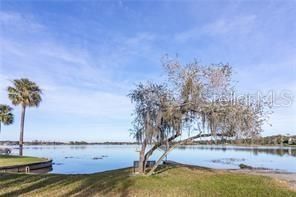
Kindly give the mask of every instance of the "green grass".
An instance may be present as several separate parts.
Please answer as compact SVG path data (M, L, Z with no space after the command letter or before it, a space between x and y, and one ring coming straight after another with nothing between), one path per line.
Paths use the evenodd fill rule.
M31 175L21 174L0 174L0 196L15 196L19 195L28 196L90 196L181 196L269 196L296 196L296 193L288 189L284 184L267 177L258 176L218 171L191 169L185 167L163 168L158 174L148 177L131 175L131 169L123 169L101 173L86 175L70 175L48 174Z
M0 155L0 167L2 167L16 165L28 164L32 163L45 161L47 159L42 158L30 157L25 156L19 157L21 156L4 155Z

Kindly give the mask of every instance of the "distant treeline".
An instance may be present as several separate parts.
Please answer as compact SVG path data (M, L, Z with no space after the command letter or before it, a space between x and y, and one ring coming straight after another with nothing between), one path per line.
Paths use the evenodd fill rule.
M189 144L235 144L239 145L243 144L248 145L276 145L283 146L292 145L296 145L296 135L292 136L276 135L273 136L261 137L242 139L219 139L213 140L215 139L204 140L194 141ZM25 145L128 145L139 144L136 142L93 142L79 141L61 142L51 141L47 141L33 140L35 141L28 142L24 142ZM0 141L0 145L18 145L18 141Z
M239 144L254 145L277 145L281 146L292 145L296 145L296 135L292 136L279 135L276 135L272 136L260 137L241 139L232 139L224 138L213 140L214 139L206 140L201 140L192 142L191 144L236 144L241 145Z
M107 145L109 144L116 145L124 145L133 144L137 144L137 142L91 142L79 141L61 142L51 141L47 141L33 140L35 141L28 142L24 142L24 145L105 145L103 144ZM17 141L0 141L0 145L17 145L20 143Z
M83 141L71 141L68 143L65 144L74 145L86 145L84 144L91 145L105 145L103 144L109 145L107 144L116 145L122 145L135 144L139 144L136 142L94 142L90 143Z

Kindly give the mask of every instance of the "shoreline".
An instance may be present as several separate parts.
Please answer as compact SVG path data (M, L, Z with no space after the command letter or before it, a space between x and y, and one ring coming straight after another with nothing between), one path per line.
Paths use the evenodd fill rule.
M62 174L35 174L13 173L0 173L0 189L0 195L8 195L49 196L68 196L72 195L83 196L178 196L244 196L248 195L253 196L257 195L262 196L294 196L296 191L294 187L288 184L286 180L280 179L266 175L246 173L246 172L213 169L183 164L176 164L172 165L164 165L151 176L134 175L131 168L123 168L90 174L72 174L68 175ZM178 190L174 190L177 186ZM25 184L22 182L26 180Z
M19 173L17 172L26 173L44 173L48 172L52 170L52 159L46 158L28 156L24 156L4 155L0 155L0 172L4 173L9 172L14 172Z

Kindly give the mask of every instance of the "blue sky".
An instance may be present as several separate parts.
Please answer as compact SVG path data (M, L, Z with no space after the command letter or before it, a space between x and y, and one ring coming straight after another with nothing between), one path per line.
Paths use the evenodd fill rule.
M220 63L228 63L234 67L234 79L238 81L237 86L241 91L249 92L287 91L295 98L296 92L296 0L281 1L133 1L12 1L0 0L0 103L10 104L7 98L6 88L10 83L10 79L26 77L38 83L44 91L43 101L38 109L29 109L26 116L25 140L53 140L64 141L75 140L98 141L132 141L129 131L133 106L126 96L138 81L157 80L163 77L164 73L161 67L160 59L165 54L172 56L178 55L183 63L188 63L195 58L203 64ZM263 135L282 133L296 134L296 105L294 101L289 107L276 107L270 121L273 127L265 126ZM17 106L14 111L16 116L15 125L4 127L0 136L0 140L17 140L19 135L19 110Z

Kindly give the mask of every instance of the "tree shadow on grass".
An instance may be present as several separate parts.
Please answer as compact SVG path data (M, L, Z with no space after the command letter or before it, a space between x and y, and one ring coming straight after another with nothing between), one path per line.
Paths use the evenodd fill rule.
M32 192L41 188L50 185L55 184L61 179L59 178L61 177L52 175L48 176L40 176L28 175L26 179L22 180L20 179L16 182L11 183L10 186L13 187L12 191L7 192L0 196L16 196L18 195L27 193ZM19 185L23 185L21 186L28 185L24 187L19 187Z
M213 169L205 167L204 167L193 165L177 163L175 164L165 164L158 166L153 174L154 175L160 174L165 172L166 171L176 168L180 167L184 167L192 170L201 170L209 172L212 172L213 170Z
M174 168L176 168L176 166L174 165L167 165L163 164L163 165L158 166L153 174L154 175L164 173L164 172Z
M24 174L3 174L3 176L0 176L0 190L5 188L8 187L15 185L15 184L24 183L27 181L28 181L28 178L29 177ZM36 176L37 177L33 177L37 180L40 178ZM29 180L31 181L34 181L30 178Z
M131 168L125 168L127 169L122 169L89 175L84 178L79 186L75 188L71 191L64 195L67 196L72 196L70 195L79 196L89 196L93 194L100 194L104 196L105 196L111 193L114 194L120 194L120 196L127 196L128 194L128 188L133 184L133 180L130 177L131 172L132 172Z
M186 164L174 162L172 163L165 164L163 165L170 166L179 167L183 167L193 170L201 170L209 172L211 172L215 171L214 169L206 167L196 165Z
M55 194L55 195L72 196L88 196L92 195L97 194L104 196L112 196L116 195L123 196L127 196L129 193L129 189L134 183L135 179L131 176L132 170L131 168L122 169L93 174L73 175L47 174L38 175L26 174L2 174L4 179L0 180L0 196L15 196L22 195L26 194L32 196L37 195L39 196Z

